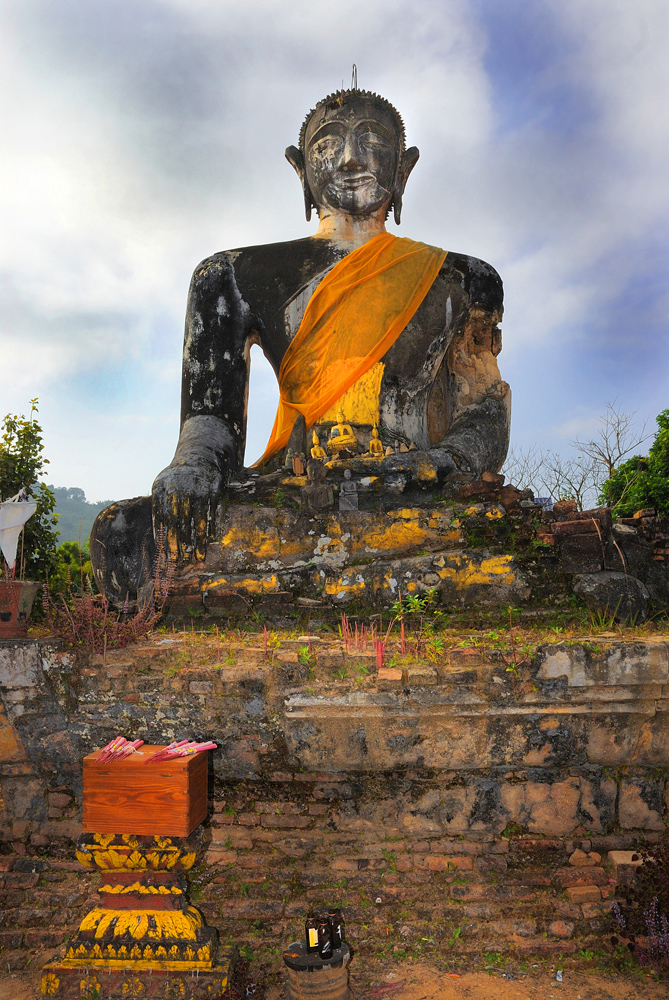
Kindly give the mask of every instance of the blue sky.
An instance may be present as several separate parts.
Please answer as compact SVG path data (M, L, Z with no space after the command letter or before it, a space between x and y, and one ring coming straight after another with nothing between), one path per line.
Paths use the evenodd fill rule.
M3 237L0 252L0 412L27 411L29 398L38 396L53 484L83 487L91 500L146 494L155 475L171 460L178 432L181 339L189 277L198 261L215 250L307 236L316 226L304 222L299 185L283 155L314 102L350 80L351 64L357 63L360 86L382 93L398 107L421 157L407 187L400 233L492 262L504 280L506 301L500 369L513 389L512 441L567 451L571 437L592 433L607 401L615 399L641 421L669 406L667 316L669 93L669 7L664 0L390 0L293 1L245 0L3 0L0 58L3 134L7 143L0 197ZM276 395L273 375L254 348L247 455L251 461L262 451L273 419Z

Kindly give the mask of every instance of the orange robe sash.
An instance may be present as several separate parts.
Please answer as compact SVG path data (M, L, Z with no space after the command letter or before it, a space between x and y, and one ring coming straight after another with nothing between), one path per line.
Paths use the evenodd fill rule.
M287 445L297 414L303 414L308 429L363 375L381 359L406 327L430 289L446 257L445 250L383 232L349 254L331 269L317 287L308 303L300 326L284 355L279 372L280 401L271 436L263 455L254 465L261 465Z

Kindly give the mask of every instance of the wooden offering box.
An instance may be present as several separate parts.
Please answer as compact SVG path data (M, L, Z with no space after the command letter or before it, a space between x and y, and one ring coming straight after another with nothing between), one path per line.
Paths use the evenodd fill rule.
M83 832L187 837L207 816L208 752L153 763L145 761L164 747L155 745L143 745L140 753L132 754L123 760L104 763L98 761L99 750L87 755L83 762Z

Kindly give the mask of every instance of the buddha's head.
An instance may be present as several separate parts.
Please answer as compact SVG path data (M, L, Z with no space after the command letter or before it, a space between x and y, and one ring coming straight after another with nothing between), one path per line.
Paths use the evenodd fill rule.
M403 192L409 175L419 156L417 147L406 148L404 127L401 117L391 104L381 97L365 91L351 90L338 92L318 103L305 119L300 134L299 147L289 146L285 155L297 172L303 186L307 221L311 218L311 210L314 206L318 214L342 214L362 218L381 213L386 219L392 206L396 223L400 222Z

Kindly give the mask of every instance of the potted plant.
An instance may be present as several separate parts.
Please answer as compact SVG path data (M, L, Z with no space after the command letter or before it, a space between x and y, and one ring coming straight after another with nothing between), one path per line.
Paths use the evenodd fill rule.
M34 599L41 585L37 582L16 578L16 560L19 538L26 522L35 512L37 506L36 502L27 500L23 491L8 500L0 503L0 545L3 574L0 578L0 639L17 639L26 636L28 622Z

